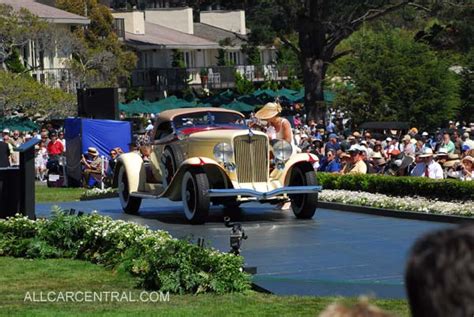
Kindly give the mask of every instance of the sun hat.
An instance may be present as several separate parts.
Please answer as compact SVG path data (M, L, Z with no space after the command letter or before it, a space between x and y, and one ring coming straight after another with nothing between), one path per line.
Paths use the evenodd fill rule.
M333 138L337 138L337 135L335 133L331 133L330 135L329 133L329 139Z
M94 147L89 147L88 149L88 153L95 156L99 155L99 154L98 150Z
M391 137L387 137L386 140L387 142L391 142L392 140L392 138Z
M361 136L359 132L355 131L355 133L354 131L352 135L357 138Z
M418 129L414 127L410 129L409 132L415 134L419 133L418 132Z
M433 150L430 148L424 148L422 152L419 156L420 157L432 157L433 155Z
M402 140L405 141L411 141L411 136L409 135L405 135Z
M461 162L468 161L469 161L474 164L474 158L471 156L468 156L464 157L461 161Z
M448 156L448 152L446 148L439 148L439 149L436 155L437 157L440 156Z
M429 136L428 131L427 133L426 131L422 133L422 136Z
M259 110L255 115L258 119L262 120L266 120L274 117L278 115L282 110L281 106L278 103L270 102L266 104L265 103L264 107Z
M6 127L3 131L3 133L10 133L10 130L7 128Z
M381 159L383 158L381 153L379 152L374 152L372 155L372 159Z

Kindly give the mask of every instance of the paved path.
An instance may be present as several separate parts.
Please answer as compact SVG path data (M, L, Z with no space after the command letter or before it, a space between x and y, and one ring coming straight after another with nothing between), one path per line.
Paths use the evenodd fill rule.
M253 278L256 283L278 294L358 296L364 294L385 298L404 298L403 273L408 250L417 237L428 231L453 225L423 221L399 219L323 209L318 209L314 219L305 221L295 219L292 213L273 210L271 206L256 204L244 205L244 213L241 222L249 238L243 242L242 254L249 266L257 266L258 274ZM143 200L140 216L125 215L121 210L118 198L82 202L60 203L61 207L85 211L97 210L102 214L118 219L127 219L153 228L166 230L176 237L203 237L208 244L222 251L229 251L229 228L224 228L222 208L212 207L210 220L206 225L194 226L187 224L182 213L181 203L177 203L166 200ZM51 204L38 204L37 209L37 216L47 216L51 209Z

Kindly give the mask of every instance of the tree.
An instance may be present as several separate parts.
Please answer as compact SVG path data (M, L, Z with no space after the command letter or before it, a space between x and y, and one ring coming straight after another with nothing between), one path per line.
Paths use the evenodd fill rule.
M10 5L0 4L0 63L4 69L6 68L5 61L9 60L11 62L15 57L13 55L22 47L30 41L41 42L49 37L48 30L48 25L45 21L40 21L37 17L33 15L26 9L14 10Z
M71 67L83 84L90 87L113 86L118 86L121 79L129 77L131 71L135 68L137 59L134 53L126 50L124 46L119 40L113 29L113 23L114 19L108 7L101 4L96 0L57 0L56 4L58 8L80 15L86 15L91 21L89 28L77 28L74 32L75 40L73 58L70 64Z
M328 66L339 58L351 52L339 49L340 43L362 27L365 23L377 20L408 6L415 8L416 15L425 12L430 14L441 7L466 4L470 1L455 0L451 1L425 0L382 0L364 1L342 0L335 1L326 0L227 0L220 3L228 8L238 8L245 9L249 14L249 26L252 31L249 40L258 43L272 43L276 36L286 45L295 51L298 56L302 70L305 89L305 106L308 113L308 118L324 118L324 106L323 85ZM294 33L298 33L298 41L291 41L290 38ZM190 1L200 3L207 3L207 1Z
M38 113L43 116L54 117L64 117L76 114L76 97L57 88L52 88L38 82L26 74L15 74L5 71L0 71L0 112L3 116L7 116L11 115L13 111L20 111L31 117Z
M335 72L349 76L353 85L351 89L341 87L335 104L349 114L356 125L365 121L407 121L420 128L433 130L441 126L448 119L455 119L459 105L459 81L456 74L448 70L450 64L438 57L435 52L426 44L417 42L413 39L413 34L405 31L385 29L382 33L364 29L353 35L347 42L354 54L341 59L331 67L330 72Z

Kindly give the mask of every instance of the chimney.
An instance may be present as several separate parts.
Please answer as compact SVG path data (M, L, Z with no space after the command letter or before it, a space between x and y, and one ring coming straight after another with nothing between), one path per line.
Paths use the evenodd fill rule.
M120 18L124 19L125 32L142 35L145 34L145 25L144 12L140 11L133 11L129 12L112 12L113 17L116 18Z
M200 22L224 29L230 31L244 35L246 34L246 30L245 11L241 10L237 10L235 11L202 11L200 14Z
M148 22L160 25L186 33L190 34L194 34L193 13L191 8L183 7L185 8L169 8L151 9L145 11L145 18L146 22Z

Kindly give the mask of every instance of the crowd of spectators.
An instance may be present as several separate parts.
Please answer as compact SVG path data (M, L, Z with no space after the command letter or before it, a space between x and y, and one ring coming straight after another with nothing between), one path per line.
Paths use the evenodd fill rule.
M452 178L463 180L474 180L473 172L474 156L474 123L461 125L450 121L449 127L433 132L420 132L417 128L413 128L404 134L400 131L388 130L386 134L374 133L368 130L356 130L338 129L334 121L326 125L321 122L310 121L306 125L302 123L301 117L297 115L293 120L293 137L299 151L313 153L319 157L318 171L346 174L358 174L374 173L398 176L411 176L427 177L435 179Z
M16 148L29 141L34 138L40 140L38 144L35 147L35 167L37 180L46 181L45 177L47 169L47 163L50 158L56 158L64 154L66 150L66 142L64 138L64 132L53 130L52 125L48 125L39 131L34 131L30 133L27 133L23 131L15 130L11 131L7 128L3 129L1 142L7 146L0 146L1 151L0 156L0 167L13 167L19 165L19 152L15 151Z

